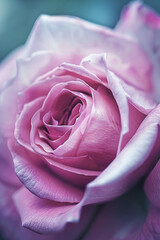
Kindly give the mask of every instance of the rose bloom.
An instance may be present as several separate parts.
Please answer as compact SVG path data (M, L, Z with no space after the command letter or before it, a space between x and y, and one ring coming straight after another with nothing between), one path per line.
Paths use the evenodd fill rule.
M41 16L37 21L26 44L14 52L1 64L0 73L0 170L0 229L5 239L20 240L37 239L54 240L68 239L99 240L156 240L160 239L160 176L159 172L160 134L159 130L160 116L160 86L159 82L160 72L160 18L151 10L138 2L134 2L125 9L118 24L114 30L103 27L72 17L63 17Z

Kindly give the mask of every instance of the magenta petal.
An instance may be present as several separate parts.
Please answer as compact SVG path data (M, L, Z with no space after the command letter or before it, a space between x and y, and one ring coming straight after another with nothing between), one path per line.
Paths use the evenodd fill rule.
M93 181L87 185L87 189L86 190L83 201L85 204L110 200L120 195L130 188L135 182L137 182L140 177L144 175L147 170L153 165L155 161L155 157L160 151L158 146L159 138L157 137L158 133L158 128L160 121L160 105L156 108L147 116L138 129L136 133L124 148L110 165Z
M83 195L83 191L70 185L63 181L50 171L47 167L43 162L40 155L32 153L27 150L26 150L21 146L15 146L13 142L12 144L10 141L10 148L12 155L15 167L15 171L18 177L29 190L38 196L42 198L50 199L55 201L75 203L80 201Z

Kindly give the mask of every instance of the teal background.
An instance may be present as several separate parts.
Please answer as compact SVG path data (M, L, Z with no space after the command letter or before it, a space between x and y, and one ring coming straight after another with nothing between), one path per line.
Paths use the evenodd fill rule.
M120 16L120 13L123 7L130 1L126 0L68 0L0 0L0 61L10 52L18 46L24 44L32 28L35 21L40 14L59 15L70 15L77 16L92 22L104 25L105 26L114 27ZM143 2L150 5L152 7L158 12L160 12L160 1L156 0L144 0Z

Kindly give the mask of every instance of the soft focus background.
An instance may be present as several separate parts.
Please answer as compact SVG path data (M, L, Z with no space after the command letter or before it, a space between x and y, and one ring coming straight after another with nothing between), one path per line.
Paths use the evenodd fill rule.
M18 46L24 44L33 25L36 20L40 14L59 15L72 15L77 16L92 22L111 27L114 27L120 16L120 13L123 7L130 1L126 0L62 0L0 0L0 61L10 52ZM143 0L144 3L148 4L158 12L160 12L160 0Z
M131 1L125 0L0 0L0 62L13 50L20 45L24 44L32 28L34 23L38 16L42 14L57 15L70 15L77 16L92 22L113 28L116 24L120 16L121 11L124 6ZM160 13L160 0L144 0L143 2L151 6L155 10ZM0 240L2 240L2 237L0 233Z

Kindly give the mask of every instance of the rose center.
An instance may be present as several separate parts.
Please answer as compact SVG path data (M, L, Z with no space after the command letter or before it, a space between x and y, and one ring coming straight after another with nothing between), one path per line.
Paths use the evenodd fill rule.
M62 115L58 121L58 125L73 125L78 117L80 116L80 113L82 105L82 101L80 99L76 98L75 97L63 112Z

